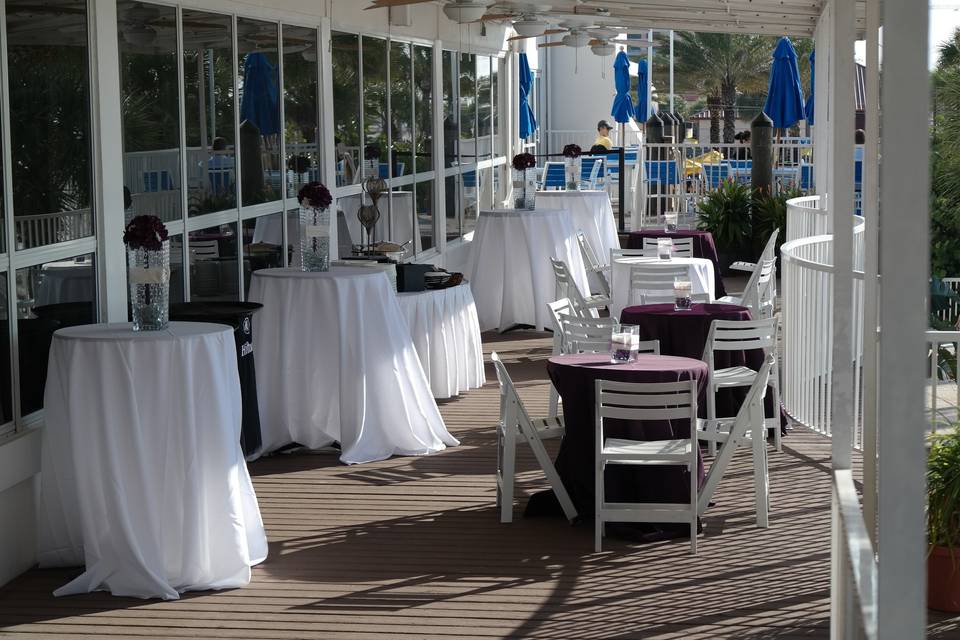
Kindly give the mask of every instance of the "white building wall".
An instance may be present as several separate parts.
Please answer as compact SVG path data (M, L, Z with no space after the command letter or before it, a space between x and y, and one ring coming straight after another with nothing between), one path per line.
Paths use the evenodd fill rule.
M554 131L574 131L578 130L595 131L597 122L602 119L612 120L611 109L615 92L613 73L614 56L598 57L587 48L574 48L562 46L543 49L546 53L546 82L550 92L548 121L545 126Z

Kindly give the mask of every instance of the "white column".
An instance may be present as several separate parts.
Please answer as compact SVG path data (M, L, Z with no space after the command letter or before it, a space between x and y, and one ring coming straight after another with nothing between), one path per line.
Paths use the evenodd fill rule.
M123 153L121 124L120 76L116 0L96 0L89 3L90 21L92 30L90 58L90 86L93 196L92 203L95 213L97 241L97 271L101 321L124 322L128 319L127 300L126 257L122 239L125 222L123 187Z
M880 168L879 250L881 335L879 343L878 428L879 470L878 477L878 639L904 640L925 637L925 562L926 540L924 521L926 454L924 444L924 392L926 380L926 331L928 324L929 218L929 144L928 1L883 0L881 19L884 30L880 120L885 150Z
M829 173L828 148L829 115L828 110L830 79L829 71L831 26L829 18L830 6L828 5L818 21L814 36L815 42L815 73L814 100L816 117L813 129L814 159L814 179L816 190L821 196L821 206L825 205L825 199L828 189L828 177Z
M435 176L433 193L434 197L434 244L437 250L442 256L446 246L446 221L445 158L444 103L443 94L443 49L441 40L436 40L433 45L434 50L432 74L433 80L433 90L432 94L433 104L433 167Z
M320 21L320 38L318 54L320 73L320 150L320 170L323 177L322 182L332 190L336 184L336 167L337 163L334 140L334 118L331 33L330 19L324 16ZM335 200L331 205L330 236L330 261L338 259L338 227L337 204ZM284 220L288 217L284 211Z

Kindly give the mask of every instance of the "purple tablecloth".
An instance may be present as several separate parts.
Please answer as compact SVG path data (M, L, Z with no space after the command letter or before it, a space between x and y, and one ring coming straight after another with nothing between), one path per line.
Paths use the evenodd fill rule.
M698 360L668 356L641 355L637 361L629 364L610 364L608 354L575 354L551 357L547 366L549 375L563 400L563 411L566 430L555 464L558 472L581 517L588 518L594 513L595 380L600 379L638 383L671 382L694 379L698 381L699 403L704 402L708 375L706 363ZM685 470L678 466L641 466L611 465L605 476L607 500L637 502L689 502L689 479ZM634 422L608 420L605 435L640 440L670 439L689 436L690 424L684 421ZM527 508L528 516L557 510L552 491L533 496ZM635 527L635 533L643 529L639 536L685 535L690 531L685 524L674 527L660 525L655 527ZM702 462L698 470L699 479L703 481Z
M633 249L643 249L643 238L658 238L663 237L678 238L693 238L693 257L708 259L714 264L715 296L719 298L726 295L721 275L719 261L714 239L711 232L698 230L680 230L669 233L661 228L649 228L629 233L628 248Z
M716 319L740 321L753 319L748 308L736 305L695 303L689 311L675 311L672 304L639 305L625 308L621 314L621 323L638 325L641 340L660 340L660 354L689 358L702 359L711 323ZM745 365L757 371L763 364L763 350L757 349L746 351L714 351L714 365L717 369ZM746 395L747 387L720 390L717 394L716 405L718 417L735 416ZM767 417L774 417L773 394L768 392L765 402ZM700 404L699 409L701 417L706 417L706 404ZM786 426L785 416L781 410L781 425Z

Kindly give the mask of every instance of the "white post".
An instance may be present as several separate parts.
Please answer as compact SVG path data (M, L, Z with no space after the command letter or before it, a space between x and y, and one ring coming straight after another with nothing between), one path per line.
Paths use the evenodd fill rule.
M442 41L436 40L434 44L433 65L432 69L433 85L432 99L433 103L433 168L435 177L433 193L434 201L434 246L442 257L446 246L446 225L445 152L446 146L444 126L443 71L443 56ZM511 75L516 65L509 65ZM513 131L512 127L508 123L508 131Z
M880 167L879 251L881 336L879 341L878 428L879 471L878 476L878 639L903 640L925 637L926 599L925 553L926 457L924 442L924 390L926 382L926 343L929 258L929 146L928 1L886 0L882 3L883 49L880 120L885 152Z
M674 30L670 30L669 35L669 109L672 114L674 111L675 88L674 77Z
M330 19L325 17L320 20L320 38L318 50L318 64L320 71L319 99L320 105L320 169L324 184L332 187L336 185L337 161L333 136L334 126L334 113L332 67L332 49ZM338 259L339 255L337 202L331 204L330 237L330 261ZM285 211L284 220L288 217Z
M653 49L652 45L654 29L648 29L648 36L647 58L648 68L648 79L646 92L647 94L647 104L650 111L652 114L652 85L653 63ZM622 140L621 145L625 147Z

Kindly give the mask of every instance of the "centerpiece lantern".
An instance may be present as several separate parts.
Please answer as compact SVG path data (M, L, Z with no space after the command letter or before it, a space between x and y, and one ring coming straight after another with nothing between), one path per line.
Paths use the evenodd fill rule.
M363 162L364 174L367 177L380 177L380 171L379 165L381 156L381 150L379 145L371 143L366 145L364 149L364 164Z
M563 155L565 159L566 190L579 190L581 179L582 150L580 146L575 144L568 144L563 149Z
M369 176L362 182L362 189L370 198L372 204L362 204L358 209L357 216L359 221L365 230L367 239L366 251L373 251L375 239L376 225L380 217L380 213L378 207L378 201L388 190L386 182L378 176Z
M169 319L169 280L170 276L168 231L160 218L150 215L140 215L135 217L126 225L123 237L127 252L129 294L133 327L133 331L162 330L167 327Z
M300 229L301 271L324 272L329 270L330 256L330 215L329 208L332 203L332 197L328 189L322 183L314 181L303 186L297 194L300 205Z
M514 209L534 210L535 206L536 178L536 157L529 153L520 153L513 157L512 162Z

